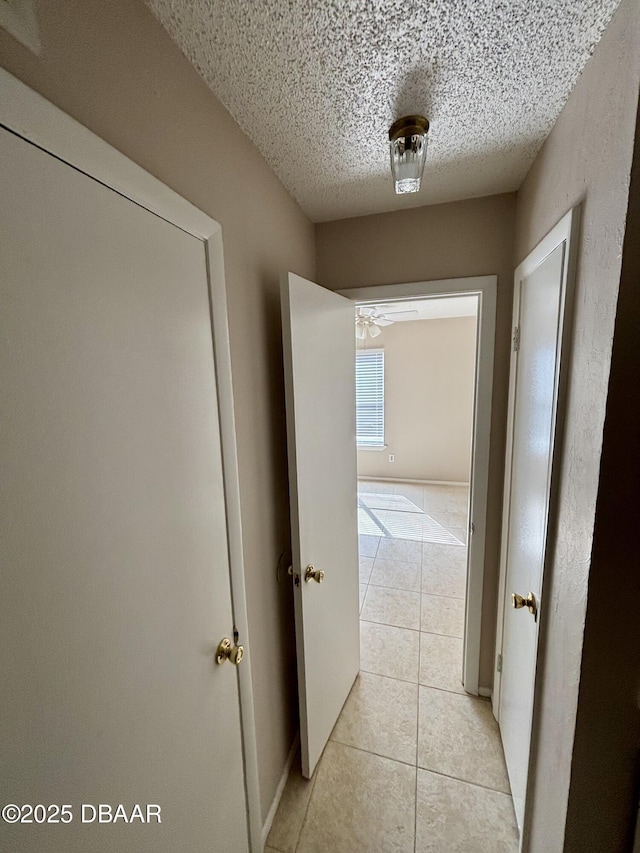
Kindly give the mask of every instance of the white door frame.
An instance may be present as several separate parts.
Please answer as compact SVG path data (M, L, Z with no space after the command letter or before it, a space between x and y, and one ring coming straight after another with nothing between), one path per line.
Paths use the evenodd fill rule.
M465 690L474 695L490 695L489 686L479 684L479 671L482 624L482 602L484 573L492 400L494 348L497 290L497 276L493 275L356 288L337 292L359 303L372 303L396 301L409 299L478 294L478 303L473 428L473 451L470 477L471 487L468 538L468 560L462 680Z
M225 501L226 505L233 619L246 650L245 660L237 670L239 689L249 843L252 853L262 851L262 837L249 636L245 590L239 481L222 236L221 225L180 196L121 153L0 67L0 125L203 242L205 248L211 305L216 307L211 313L214 357L219 409Z

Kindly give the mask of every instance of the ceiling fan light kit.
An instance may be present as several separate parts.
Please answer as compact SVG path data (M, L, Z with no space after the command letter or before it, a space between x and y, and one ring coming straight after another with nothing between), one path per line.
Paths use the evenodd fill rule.
M395 192L401 194L419 192L426 158L427 142L427 135L429 128L429 121L421 115L410 115L397 119L389 129L391 171L393 177Z
M374 338L381 334L381 327L387 326L391 325L398 320L404 320L415 319L418 314L417 310L383 311L376 307L360 307L356 313L355 322L355 331L357 340L366 340L367 337Z

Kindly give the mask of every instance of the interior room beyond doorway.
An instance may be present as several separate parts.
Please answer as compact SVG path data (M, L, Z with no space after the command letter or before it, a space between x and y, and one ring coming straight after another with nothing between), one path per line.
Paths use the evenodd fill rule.
M446 658L446 682L461 691L467 563L467 538L476 368L477 294L356 306L356 382L358 465L358 514L361 581L361 610L365 633L369 622L438 635L438 649Z

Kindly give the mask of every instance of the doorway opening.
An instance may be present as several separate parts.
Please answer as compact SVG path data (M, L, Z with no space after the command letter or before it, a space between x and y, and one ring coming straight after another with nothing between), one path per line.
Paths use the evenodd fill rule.
M423 320L442 320L455 314L475 318L475 340L470 444L462 452L467 462L439 460L432 470L440 472L438 477L420 478L440 481L437 485L455 486L464 480L466 470L468 494L466 520L459 511L457 517L444 520L462 522L462 528L449 524L456 529L453 534L431 527L432 545L452 544L448 536L453 535L465 548L466 569L462 639L462 682L465 692L475 695L490 696L491 690L480 682L480 662L483 621L482 604L483 593L492 389L497 280L495 276L480 276L461 279L439 280L345 290L340 293L353 300L358 313L370 314L367 310L383 304L390 317L419 317ZM410 387L433 368L432 364L423 365L409 358L410 365L407 371ZM385 458L392 456L395 460L388 464L393 472L392 479L415 479L405 475L409 470L396 461L397 453L385 451ZM442 436L442 416L435 430L439 437L432 436L431 445L446 449L445 457L455 445ZM430 442L420 442L419 432L414 430L413 442L420 444L416 454L419 459ZM358 453L359 476L366 476L363 456L366 450ZM448 397L446 386L437 390L441 409ZM458 479L453 481L443 476L443 461ZM410 329L415 323L397 320L401 328ZM383 335L374 333L373 341L381 341ZM457 501L453 493L444 500ZM423 420L429 422L427 405ZM446 541L436 542L438 532ZM371 346L370 335L363 341ZM419 315L403 313L417 310ZM397 427L392 423L393 439ZM433 496L436 504L443 499ZM459 499L464 506L464 495Z
M478 294L434 297L369 305L356 303L356 393L358 460L358 513L362 655L361 670L393 677L414 676L422 683L463 693L463 647L467 568L467 548L477 347ZM401 641L418 647L418 654L396 655L394 649ZM419 631L419 638L404 632Z
M488 699L478 696L482 587L496 290L496 277L369 288L343 293L353 301L353 306L336 303L314 284L289 278L289 298L307 306L315 300L340 313L340 333L333 333L333 347L342 342L343 312L352 334L356 311L366 310L361 326L380 325L382 332L359 337L365 395L359 432L364 456L399 473L362 469L358 495L355 464L326 478L341 483L339 492L348 497L349 506L339 505L347 527L359 512L366 577L362 598L360 673L339 712L312 777L293 766L267 842L275 851L385 849L459 849L511 853L517 849L517 830L499 732ZM387 405L392 391L390 329L417 326L417 322L389 322L393 312L408 313L406 301L425 301L416 310L444 305L444 297L471 297L475 307L470 324L475 332L468 361L470 380L466 467L457 480L400 469L404 457ZM298 331L303 345L296 349L299 358L308 357L312 338L314 359L323 352L332 327L316 309ZM414 398L424 361L433 374L436 356L424 355L403 368ZM337 419L336 388L347 384L323 382L336 359L327 359L319 378L330 391L322 411L333 408L331 417ZM326 447L321 466L301 484L319 490L328 465ZM427 618L452 620L422 624L422 598L442 603L439 614L432 608ZM297 590L309 610L323 601L316 588ZM310 435L318 443L317 406L310 411ZM398 420L417 419L424 438L428 415L404 414ZM356 564L352 577L347 565L342 575L354 578L354 618L358 620ZM432 390L430 405L443 407ZM321 552L316 540L306 554ZM330 582L337 588L340 577L326 575ZM353 436L352 423L340 435ZM430 452L441 463L444 451ZM409 627L394 617L413 619ZM332 685L323 683L324 700ZM423 577L431 587L423 592ZM303 421L298 408L296 426ZM436 589L435 584L458 584ZM344 377L346 361L339 363Z

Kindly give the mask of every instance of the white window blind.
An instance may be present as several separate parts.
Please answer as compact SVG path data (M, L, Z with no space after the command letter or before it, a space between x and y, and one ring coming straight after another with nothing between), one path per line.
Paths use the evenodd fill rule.
M384 446L384 350L364 350L356 352L356 413L357 445L363 447L379 447Z

